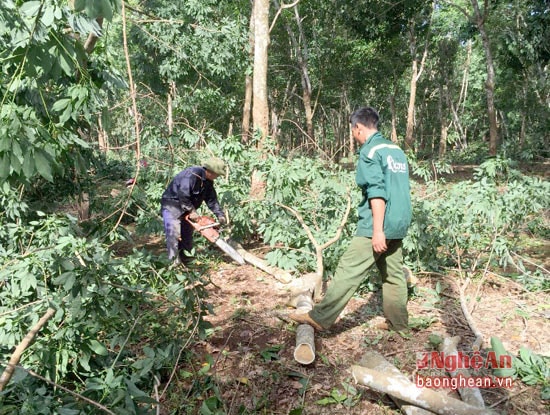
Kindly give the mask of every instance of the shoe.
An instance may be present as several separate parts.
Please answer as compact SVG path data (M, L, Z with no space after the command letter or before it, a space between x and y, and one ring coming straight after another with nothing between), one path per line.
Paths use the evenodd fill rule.
M180 263L184 265L188 265L192 263L195 259L195 257L193 256L187 256L185 255L180 257Z
M316 330L319 331L323 331L324 329L323 327L309 316L309 313L293 313L289 315L289 318L300 324L307 324L311 326Z
M368 322L368 326L371 328L381 330L389 331L391 327L389 323L385 318L381 316L377 316Z

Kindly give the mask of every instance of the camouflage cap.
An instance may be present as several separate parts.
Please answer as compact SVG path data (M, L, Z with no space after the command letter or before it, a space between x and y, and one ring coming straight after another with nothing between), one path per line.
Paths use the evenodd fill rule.
M203 167L210 171L219 175L224 175L226 171L226 166L225 162L221 159L219 158L213 157L208 159L203 163Z

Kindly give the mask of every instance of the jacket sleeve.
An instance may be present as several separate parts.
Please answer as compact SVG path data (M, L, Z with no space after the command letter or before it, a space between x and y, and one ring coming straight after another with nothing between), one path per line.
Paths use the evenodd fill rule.
M213 212L216 217L220 217L220 216L225 218L225 215L219 204L217 197L217 194L213 185L214 184L208 184L208 187L205 192L205 201L210 210Z
M375 198L381 198L387 201L387 197L384 174L383 175L382 165L378 154L374 154L373 158L369 158L363 151L360 154L356 175L356 182L363 192L364 197L369 200Z

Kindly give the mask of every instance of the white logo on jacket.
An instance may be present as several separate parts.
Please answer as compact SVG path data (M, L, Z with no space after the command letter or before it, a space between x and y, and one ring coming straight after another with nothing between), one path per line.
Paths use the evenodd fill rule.
M407 169L406 163L402 162L399 162L395 161L390 154L387 158L387 163L390 170L395 173L404 173L408 170Z

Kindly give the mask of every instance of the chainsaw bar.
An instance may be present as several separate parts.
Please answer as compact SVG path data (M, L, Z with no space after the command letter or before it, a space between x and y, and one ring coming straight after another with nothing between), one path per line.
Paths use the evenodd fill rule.
M245 265L245 261L243 257L232 247L224 240L220 238L218 238L215 242L216 245L223 251L227 254L234 260L241 265Z

